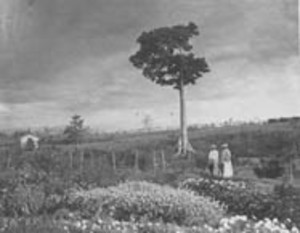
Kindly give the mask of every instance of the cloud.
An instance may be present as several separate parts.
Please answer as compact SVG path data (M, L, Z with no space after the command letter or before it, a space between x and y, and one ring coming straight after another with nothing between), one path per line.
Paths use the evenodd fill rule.
M6 114L10 112L10 109L6 104L0 103L0 114Z
M178 111L178 93L171 88L158 86L143 77L140 71L132 67L128 60L129 56L137 50L136 38L142 31L162 26L193 21L200 26L200 36L193 39L194 48L197 55L206 57L212 71L198 81L197 85L188 88L186 97L190 107L191 119L195 119L204 112L209 112L205 104L217 106L219 110L226 106L236 106L235 114L241 116L263 115L291 113L293 107L287 107L288 101L297 107L296 94L299 89L298 79L299 75L298 60L295 53L298 51L297 1L293 0L244 0L240 1L228 0L189 0L185 1L177 0L84 0L40 0L35 2L27 9L23 3L18 9L18 19L15 23L15 37L7 44L2 44L0 56L1 83L0 96L3 102L12 111L2 121L9 121L11 125L20 124L31 124L32 120L41 123L58 124L74 112L87 116L90 122L97 123L99 119L109 125L129 125L133 127L138 118L132 112L149 112L155 117L158 124L167 124L170 113ZM207 113L208 117L225 118L232 112L220 111L216 115ZM262 107L258 109L244 107L254 103L255 99L260 102ZM269 113L266 106L273 106ZM177 124L177 116L171 121ZM21 3L21 0L14 0L15 3ZM120 115L125 119L116 119Z
M32 23L26 30L30 30L30 34L23 35L22 39L10 44L10 50L5 50L7 44L4 45L5 54L0 57L1 62L0 67L2 71L1 84L12 92L16 92L17 96L19 88L29 90L33 87L43 88L54 85L61 80L56 80L57 76L76 66L80 66L87 59L94 58L99 60L104 59L112 54L117 53L128 48L134 39L134 30L142 27L151 22L154 17L156 5L154 1L149 5L149 1L141 0L128 0L124 1L114 0L107 1L89 0L83 2L78 0L67 0L63 1L57 0L40 0L33 5L32 13L26 16ZM12 101L17 101L25 98L20 98L8 97Z

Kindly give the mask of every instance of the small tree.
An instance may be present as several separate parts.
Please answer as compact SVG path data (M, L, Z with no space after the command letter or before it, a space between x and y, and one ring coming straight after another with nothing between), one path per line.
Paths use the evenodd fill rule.
M68 126L65 128L64 133L67 137L68 142L70 143L74 143L77 145L81 139L85 130L83 126L84 122L80 115L74 115L71 120Z
M145 115L142 121L145 129L146 131L150 132L152 127L153 120L151 116L147 114L148 115Z
M171 27L164 27L152 30L148 32L143 32L137 40L140 45L140 50L130 57L130 60L135 67L143 70L143 74L144 76L157 84L164 86L170 86L179 91L180 107L180 133L179 154L186 156L188 148L187 128L185 106L185 91L184 87L189 84L195 84L197 79L201 77L205 72L209 72L209 68L206 62L205 58L197 58L191 51L193 47L190 43L190 39L194 36L200 35L199 34L197 26L193 23L189 23L188 25L179 25Z

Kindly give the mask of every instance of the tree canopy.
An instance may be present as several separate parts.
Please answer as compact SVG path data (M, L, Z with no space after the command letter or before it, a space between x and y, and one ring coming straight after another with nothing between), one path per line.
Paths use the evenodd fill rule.
M190 84L195 84L196 80L201 77L204 72L209 72L209 68L206 62L205 58L197 58L191 51L193 47L190 42L190 39L194 36L200 35L197 26L193 23L189 23L187 26L183 25L178 25L171 27L163 27L147 32L143 32L140 37L138 37L137 41L140 45L140 50L130 57L130 60L135 67L143 70L143 75L147 78L156 83L163 86L167 85L177 89L181 88L181 84L184 86Z
M64 133L67 137L68 142L77 143L78 143L82 136L82 135L85 131L84 126L83 128L84 121L81 117L80 115L73 115L69 125L65 127Z

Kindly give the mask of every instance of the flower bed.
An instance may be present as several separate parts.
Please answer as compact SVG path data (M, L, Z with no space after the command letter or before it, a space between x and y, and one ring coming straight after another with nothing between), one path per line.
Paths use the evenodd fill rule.
M276 192L269 194L265 194L257 192L247 187L247 185L239 182L216 180L203 178L199 179L189 179L181 183L180 188L187 189L197 192L200 195L211 197L219 201L227 206L228 213L232 214L245 215L249 217L254 217L258 219L271 218L277 218L282 221L290 219L299 225L300 223L300 196L295 194L291 196L291 192L289 191L282 193Z
M90 218L96 215L108 217L121 221L139 221L143 220L150 221L161 221L167 223L175 223L179 225L200 225L207 224L213 226L217 225L219 221L224 215L225 211L219 203L208 198L199 196L189 191L176 189L166 186L162 186L145 182L129 182L117 186L104 189L100 188L88 191L78 192L74 194L70 200L70 206L72 210L81 210L90 211L84 217Z
M293 226L289 228L285 224L280 222L276 219L270 220L271 219L266 219L259 221L254 221L249 219L245 216L233 216L231 217L223 218L221 219L218 227L214 228L206 224L199 226L194 226L190 227L186 226L179 226L175 224L167 224L159 222L154 223L152 222L127 222L112 220L108 220L98 219L94 221L84 220L74 220L55 222L50 222L38 221L34 223L23 221L17 223L13 226L2 228L1 227L0 232L13 233L21 232L44 233L62 233L66 232L71 233L150 233L224 233L300 233L297 227Z

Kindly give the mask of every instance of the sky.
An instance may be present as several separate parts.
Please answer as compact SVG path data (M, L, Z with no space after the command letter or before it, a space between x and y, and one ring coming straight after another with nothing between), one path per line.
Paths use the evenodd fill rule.
M245 121L275 117L300 116L300 82L298 0L83 0L0 0L0 128L22 128L66 125L73 114L80 114L85 120L85 124L102 130L134 129L143 127L143 119L147 116L151 117L153 127L173 127L179 124L179 109L178 92L169 87L158 86L143 77L141 71L133 67L128 58L138 50L137 38L143 31L147 31L160 27L193 22L199 27L200 35L192 40L195 54L200 57L205 57L211 70L193 86L187 87L186 99L187 105L187 117L189 124L199 124L224 121L229 119Z

